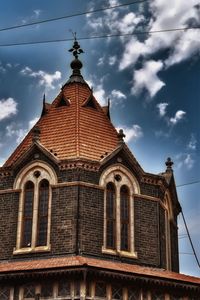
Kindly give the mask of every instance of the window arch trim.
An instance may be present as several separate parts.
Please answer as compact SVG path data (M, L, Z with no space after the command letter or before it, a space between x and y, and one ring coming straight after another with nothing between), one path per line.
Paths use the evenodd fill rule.
M54 169L47 163L43 163L42 161L38 160L36 161L33 162L35 163L31 163L25 166L18 174L15 179L13 189L21 189L23 184L24 184L25 178L26 177L28 173L30 173L32 169L36 169L36 168L47 172L49 175L49 181L51 185L53 185L57 183L57 175Z
M103 171L102 175L101 175L99 183L101 187L102 186L105 187L107 180L107 179L111 173L114 174L116 173L114 172L121 172L128 180L129 178L129 184L130 192L131 192L135 194L140 194L140 187L138 182L136 178L126 167L121 165L122 164L116 164L111 167L109 167Z

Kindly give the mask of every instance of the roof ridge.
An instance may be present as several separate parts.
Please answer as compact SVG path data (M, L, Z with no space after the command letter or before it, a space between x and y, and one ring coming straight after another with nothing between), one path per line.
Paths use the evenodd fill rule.
M80 106L79 101L79 85L76 85L75 89L75 93L76 109L76 114L75 119L76 117L75 125L76 127L75 131L76 129L76 138L75 136L76 142L76 154L78 158L80 155L80 131L79 128L80 130L79 122L80 118L79 114L80 114L79 104Z

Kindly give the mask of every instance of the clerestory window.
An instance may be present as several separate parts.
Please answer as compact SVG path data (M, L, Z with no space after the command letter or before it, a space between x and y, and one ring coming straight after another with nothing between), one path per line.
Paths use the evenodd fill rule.
M116 165L111 167L104 171L101 177L100 181L100 185L104 187L105 191L104 196L104 241L102 249L103 253L106 253L116 255L132 257L136 258L137 255L134 249L134 194L139 194L139 186L135 178L126 168L121 165Z
M19 204L18 221L17 236L16 248L14 250L14 254L39 251L50 251L50 232L51 210L51 202L52 194L51 185L57 183L57 178L55 173L53 169L49 166L41 162L35 162L24 169L19 173L16 179L15 184L15 188L21 189L20 199Z

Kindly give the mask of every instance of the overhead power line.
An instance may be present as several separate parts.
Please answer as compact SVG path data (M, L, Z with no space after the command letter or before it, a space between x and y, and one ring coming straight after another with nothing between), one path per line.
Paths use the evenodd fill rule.
M162 33L179 31L183 31L196 29L200 29L200 26L197 26L193 27L189 27L175 28L159 30L145 31L134 31L131 33L119 34L108 34L92 36L79 37L78 40L90 40L108 38L112 38L116 37L140 35L151 34ZM56 39L48 40L34 41L22 42L10 43L0 44L0 47L6 47L15 46L28 45L41 44L54 43L63 42L72 41L75 39L73 38L65 38L63 39Z
M200 183L200 180L195 180L197 181L194 181L182 184L176 186L177 188L189 185L194 185L192 184Z
M14 25L9 27L1 28L0 27L0 32L3 31L11 30L36 25L47 23L64 19L71 18L79 16L91 14L100 12L112 9L118 8L135 4L143 3L144 2L148 2L148 0L138 0L127 3L125 3L107 7L90 10L67 15L62 16L53 18L46 19L44 20L36 21L24 24Z
M191 237L189 231L184 215L182 210L181 209L181 213L183 220L186 230L188 236L192 249L194 255L198 266L200 269L200 263L195 250Z
M193 255L193 253L183 252L179 252L180 255Z

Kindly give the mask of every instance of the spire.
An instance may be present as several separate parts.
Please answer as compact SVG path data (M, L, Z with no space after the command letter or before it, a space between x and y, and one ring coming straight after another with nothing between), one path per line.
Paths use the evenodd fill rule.
M73 47L68 51L71 52L73 54L74 58L71 63L70 65L73 71L72 74L66 84L74 82L86 83L84 80L82 75L81 74L82 63L79 59L79 55L85 52L81 49L81 48L76 38L76 33L74 33L74 42Z

